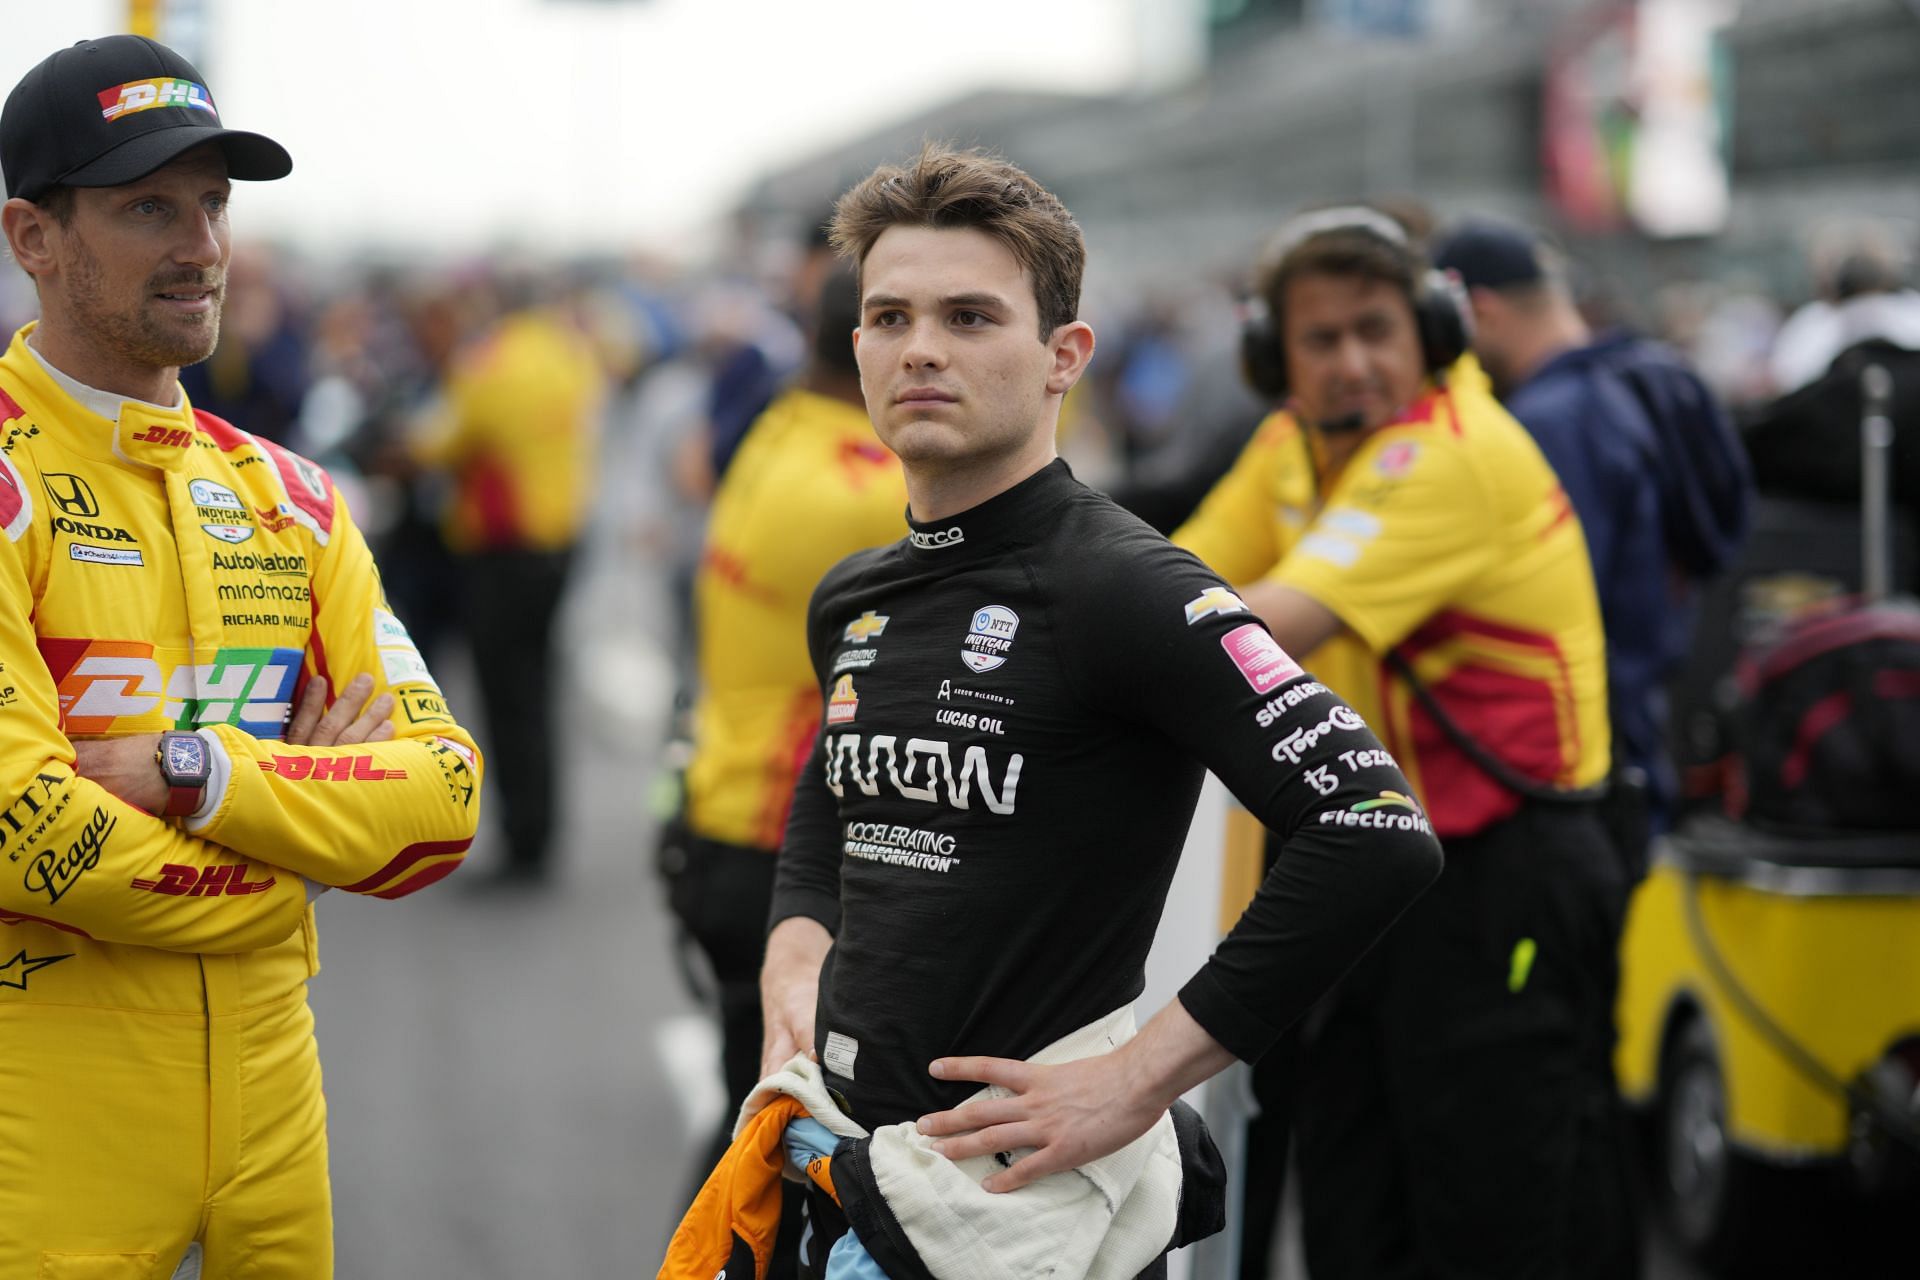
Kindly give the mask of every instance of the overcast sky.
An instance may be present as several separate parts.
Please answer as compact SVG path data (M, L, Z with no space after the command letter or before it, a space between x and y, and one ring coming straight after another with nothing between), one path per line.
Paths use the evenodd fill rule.
M226 125L262 131L287 146L297 165L288 181L242 187L235 206L237 228L324 249L368 240L456 248L510 240L554 252L643 242L662 246L711 223L759 173L970 90L987 86L1094 92L1124 87L1136 70L1137 15L1166 0L429 0L197 0L207 31L201 67ZM0 0L0 83L9 88L42 56L74 40L125 28L129 0Z

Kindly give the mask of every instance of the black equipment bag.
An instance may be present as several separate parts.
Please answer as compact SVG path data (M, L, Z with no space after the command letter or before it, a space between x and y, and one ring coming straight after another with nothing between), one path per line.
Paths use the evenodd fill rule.
M1774 642L1750 652L1739 662L1741 767L1728 801L1731 816L1798 828L1874 831L1920 831L1920 609L1911 601L1895 600L1840 609L1790 622Z

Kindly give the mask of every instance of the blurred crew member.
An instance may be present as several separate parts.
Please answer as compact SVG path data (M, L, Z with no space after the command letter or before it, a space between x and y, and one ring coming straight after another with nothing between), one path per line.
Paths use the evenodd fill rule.
M865 410L850 336L859 322L857 284L851 267L841 267L822 280L812 327L811 358L798 385L779 396L750 428L716 492L696 588L699 681L679 869L672 886L672 907L708 959L718 986L728 1113L714 1149L701 1151L698 1176L704 1177L726 1145L733 1117L759 1077L762 1026L758 985L779 846L798 775L818 733L823 703L807 651L806 610L814 589L832 565L856 551L895 540L905 533L906 493L898 459L875 440ZM881 638L886 624L879 620L856 628L864 640Z
M0 773L0 924L0 1276L247 1276L307 1280L333 1272L324 1098L305 985L317 967L311 899L329 886L392 899L451 873L475 833L479 763L400 622L387 610L370 552L324 470L190 405L176 375L216 346L230 251L229 179L280 179L292 168L286 151L261 135L224 129L197 70L153 40L122 35L77 44L42 61L11 92L0 120L6 244L37 288L41 314L0 357Z
M1599 611L1579 522L1539 449L1493 399L1470 357L1457 301L1426 269L1395 221L1360 207L1307 214L1282 228L1260 269L1259 295L1268 315L1248 328L1246 356L1254 384L1284 405L1176 538L1226 575L1287 651L1312 655L1315 671L1377 723L1448 850L1439 883L1314 1013L1300 1069L1298 1121L1305 1244L1315 1280L1406 1274L1509 1276L1560 1273L1574 1254L1567 1230L1581 1112L1604 1104L1607 993L1625 885L1592 796L1609 770L1603 641Z
M498 785L506 847L503 879L531 883L545 879L556 812L557 741L552 728L558 687L553 629L579 537L590 513L605 379L592 341L559 305L512 310L453 360L442 403L414 448L421 462L451 471L456 490L443 527L446 541L461 565L466 629L486 710L488 753Z
M975 1248L1044 1249L1063 1274L1084 1273L1094 1255L1133 1276L1175 1242L1173 1203L1186 1215L1218 1184L1185 1176L1171 1103L1237 1057L1256 1059L1379 935L1436 874L1439 850L1398 769L1352 710L1299 670L1215 575L1073 477L1054 452L1060 404L1093 355L1093 331L1075 318L1085 250L1078 226L1057 199L1005 161L930 147L906 167L882 167L840 200L834 242L859 265L863 307L856 347L868 411L880 440L902 459L910 501L908 538L841 562L813 595L807 637L826 716L797 793L780 856L765 971L766 1071L808 1074L842 1118L868 1132L832 1156L833 1192L809 1187L813 1275L849 1217L866 1222L858 1237L889 1275L918 1275L900 1245L955 1242L948 1205L966 1203ZM1131 1010L1205 767L1288 840L1286 858L1206 966L1134 1037ZM1107 1232L1110 1193L1165 1208L1164 1232Z
M1506 408L1532 435L1568 492L1585 534L1605 624L1615 781L1606 806L1633 879L1644 870L1647 838L1671 823L1679 787L1669 755L1666 686L1689 651L1695 598L1701 581L1728 565L1744 536L1750 482L1744 451L1712 393L1670 348L1626 332L1593 335L1576 307L1560 261L1520 227L1474 219L1451 231L1434 250L1434 265L1457 275L1468 291L1473 319L1473 347Z
M1821 237L1812 254L1820 295L1792 313L1777 333L1768 364L1775 392L1783 397L1823 376L1840 353L1865 341L1880 340L1908 351L1920 350L1920 295L1911 284L1911 250L1888 229L1870 222L1833 229Z

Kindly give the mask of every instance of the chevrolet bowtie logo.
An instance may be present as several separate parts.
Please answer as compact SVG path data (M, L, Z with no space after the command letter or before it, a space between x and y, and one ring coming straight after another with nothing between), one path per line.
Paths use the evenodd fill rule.
M44 473L42 479L49 496L64 515L94 519L100 512L98 502L90 487L82 477L68 473Z
M44 957L29 958L24 948L11 960L0 965L0 988L27 989L27 978L38 970L66 959L72 958L71 953Z
M1228 614L1247 610L1247 606L1237 595L1223 587L1212 587L1185 605L1185 618L1189 625L1214 614Z
M888 615L878 615L870 609L846 626L843 637L846 642L863 643L870 638L882 634L889 620Z

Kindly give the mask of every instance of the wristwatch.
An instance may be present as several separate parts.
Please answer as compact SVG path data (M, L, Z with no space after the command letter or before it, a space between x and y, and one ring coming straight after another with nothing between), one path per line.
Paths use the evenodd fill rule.
M154 758L169 790L168 799L162 812L164 816L184 816L193 813L200 805L211 774L211 763L206 742L196 733L174 730L161 733Z

